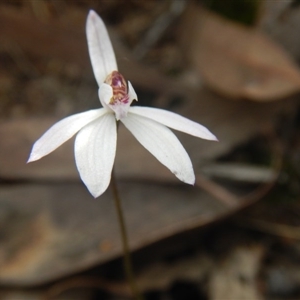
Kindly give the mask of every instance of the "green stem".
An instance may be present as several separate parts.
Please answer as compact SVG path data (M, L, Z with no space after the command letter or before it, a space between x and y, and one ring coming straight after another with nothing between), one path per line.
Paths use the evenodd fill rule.
M124 256L123 259L124 269L126 274L127 280L132 292L133 297L137 300L144 300L137 287L136 282L134 276L132 265L130 254L130 248L129 250L128 240L125 222L122 208L121 201L118 190L115 178L114 171L112 173L111 182L111 186L114 198L115 205L117 213L120 229L123 248L123 252Z

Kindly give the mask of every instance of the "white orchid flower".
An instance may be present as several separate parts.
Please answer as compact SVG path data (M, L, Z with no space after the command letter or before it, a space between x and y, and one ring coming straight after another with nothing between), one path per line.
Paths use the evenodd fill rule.
M177 138L168 127L198 137L209 140L216 140L215 136L205 127L179 115L165 110L147 107L130 106L133 100L137 100L137 96L130 82L126 82L123 76L119 73L112 45L105 26L102 20L94 11L90 11L87 18L86 29L89 53L94 74L99 87L99 98L103 108L95 109L69 116L56 123L37 140L33 146L28 162L35 161L49 154L77 133L74 150L75 154L76 165L82 180L90 192L95 198L103 194L109 185L116 152L117 132L116 124L119 119L142 145L183 182L190 184L195 184L195 177L191 161L187 153Z

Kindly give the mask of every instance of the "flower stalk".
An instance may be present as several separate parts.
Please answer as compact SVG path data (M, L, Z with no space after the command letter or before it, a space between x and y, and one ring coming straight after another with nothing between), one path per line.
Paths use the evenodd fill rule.
M121 202L115 177L115 173L113 169L111 180L111 188L113 195L116 210L119 224L122 242L123 250L123 262L125 274L133 296L137 300L144 300L138 289L135 279L132 264L130 253L128 238L125 221Z

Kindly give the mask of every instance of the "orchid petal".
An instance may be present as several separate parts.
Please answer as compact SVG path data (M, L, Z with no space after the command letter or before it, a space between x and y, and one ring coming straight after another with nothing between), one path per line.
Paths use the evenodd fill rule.
M77 134L75 142L75 158L78 171L82 180L90 192L95 198L101 195L107 188L110 182L113 165L115 157L117 136L116 121L113 114L107 114L91 123L86 126Z
M138 98L136 93L130 81L128 81L128 93L130 105L134 100L138 101Z
M99 87L105 80L107 76L113 71L118 70L114 52L107 30L105 25L102 20L97 14L97 13L92 10L88 14L86 26L86 31L89 53L94 74Z
M164 165L182 181L189 184L195 184L195 177L191 161L187 153L178 139L170 129L152 120L129 112L127 118L120 120L142 145Z
M212 140L217 140L217 138L205 127L180 115L166 110L156 108L144 107L140 107L136 106L129 109L130 113L148 118L171 128L203 139Z
M113 97L113 91L112 87L108 84L106 83L102 83L98 91L98 95L101 103L103 107L109 107L109 104Z
M75 114L65 118L56 123L49 129L37 140L33 146L28 162L35 161L47 155L53 151L60 146L74 135L82 128L89 123L107 113L106 109L100 108L102 109L97 109L88 111L81 113Z

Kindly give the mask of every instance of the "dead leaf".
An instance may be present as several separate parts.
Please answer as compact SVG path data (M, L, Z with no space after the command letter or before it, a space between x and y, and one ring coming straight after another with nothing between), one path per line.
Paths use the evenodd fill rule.
M258 30L240 25L194 5L190 5L183 17L179 37L185 55L191 64L196 66L203 76L205 82L214 90L228 97L236 99L245 98L257 101L270 101L283 98L292 94L300 90L300 73L298 67L283 49Z
M0 220L0 234L2 238L0 246L0 280L1 284L30 285L41 284L54 279L87 269L95 265L112 259L122 254L122 250L118 225L114 206L109 189L99 200L95 201L80 183L57 183L55 184L32 184L1 187L0 198L1 213ZM228 213L228 208L200 190L190 186L162 185L146 183L135 183L127 181L119 185L123 201L123 206L129 235L131 249L138 249L179 232L206 224L215 219L216 215L220 216ZM104 249L102 244L109 244L109 248Z

